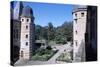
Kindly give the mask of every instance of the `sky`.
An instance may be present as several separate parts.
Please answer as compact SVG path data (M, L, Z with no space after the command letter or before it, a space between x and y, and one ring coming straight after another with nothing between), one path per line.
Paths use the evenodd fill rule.
M47 26L50 21L53 25L53 26L58 27L56 26L60 26L66 21L72 21L72 13L73 5L65 4L60 4L48 3L44 3L30 2L23 2L23 5L26 6L30 6L32 8L35 19L34 22L35 24L43 26Z

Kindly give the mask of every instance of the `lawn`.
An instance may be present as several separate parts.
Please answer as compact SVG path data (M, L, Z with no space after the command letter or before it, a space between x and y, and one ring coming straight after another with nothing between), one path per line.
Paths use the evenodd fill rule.
M33 60L46 61L50 59L57 51L55 51L51 49L42 49L37 51L33 54L32 59Z

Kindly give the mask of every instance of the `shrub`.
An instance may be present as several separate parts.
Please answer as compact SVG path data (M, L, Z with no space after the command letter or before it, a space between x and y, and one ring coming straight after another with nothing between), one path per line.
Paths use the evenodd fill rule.
M51 46L47 46L46 49L51 50L52 50Z

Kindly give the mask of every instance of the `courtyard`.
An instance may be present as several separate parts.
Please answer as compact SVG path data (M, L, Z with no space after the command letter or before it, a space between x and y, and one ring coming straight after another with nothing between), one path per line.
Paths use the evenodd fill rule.
M44 48L43 53L45 53L45 54L41 55L40 54L43 54L41 53L42 51L40 51L40 53L37 53L32 57L32 60L28 61L27 60L25 61L25 60L18 60L15 64L16 66L19 66L19 65L41 65L41 64L55 64L56 63L56 64L60 64L60 63L69 63L69 61L72 61L71 56L69 55L71 50L72 51L71 43L69 42L67 44L64 44L64 45L54 45L54 46L51 46L53 49L52 50L47 50L48 53L45 53L46 52ZM68 55L65 55L65 58L63 57L63 60L58 60L60 56L62 56L63 53L69 54ZM63 60L69 60L68 62L64 62ZM54 51L54 54L53 54L53 51ZM51 51L49 52L49 51ZM55 50L55 51L54 50ZM57 51L56 50L57 50ZM56 52L55 51L56 51Z

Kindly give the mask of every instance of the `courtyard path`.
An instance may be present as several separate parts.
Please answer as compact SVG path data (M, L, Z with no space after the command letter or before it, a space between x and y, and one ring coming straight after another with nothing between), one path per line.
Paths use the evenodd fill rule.
M70 43L67 44L59 46L52 46L57 48L55 49L59 50L58 51L52 58L47 61L49 62L56 63L56 59L65 51L69 52L70 51L72 50L72 46L71 48Z

